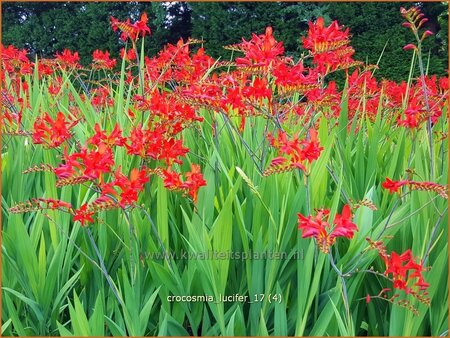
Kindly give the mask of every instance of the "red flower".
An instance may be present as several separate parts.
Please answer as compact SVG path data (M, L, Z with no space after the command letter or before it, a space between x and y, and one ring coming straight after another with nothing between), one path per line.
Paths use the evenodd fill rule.
M1 44L1 58L2 64L7 73L16 73L19 75L32 74L32 65L29 60L27 56L27 51L24 49L20 50L11 45L6 48Z
M323 18L319 17L315 23L309 22L308 21L309 29L307 37L302 38L304 48L311 50L314 53L321 53L327 51L334 50L348 43L349 41L349 31L348 27L344 32L338 24L337 21L333 21L328 27L325 27Z
M115 67L116 63L116 59L110 59L109 52L107 51L103 52L97 49L93 53L93 67L97 69L111 69Z
M111 168L114 164L114 161L112 151L109 147L104 144L100 144L96 150L88 151L87 148L82 148L80 152L69 155L68 156L67 149L64 150L64 154L65 164L60 164L58 168L55 169L55 173L60 179L64 179L77 177L79 178L83 177L87 180L101 179L101 174L111 172Z
M184 156L190 149L183 147L182 140L177 140L170 136L165 129L168 125L158 125L152 130L143 130L141 126L138 126L132 129L129 139L130 143L125 145L127 148L128 154L133 154L142 157L149 157L156 160L164 160L169 166L173 163L181 163L181 160L177 158Z
M352 66L359 65L361 62L356 62L351 58L355 52L353 48L349 46L349 29L343 30L335 20L327 27L324 26L324 19L319 17L315 23L309 22L309 29L307 37L303 38L303 42L304 48L310 50L313 55L313 61L316 65L318 70L322 75L338 69L346 69Z
M311 216L306 217L299 213L298 215L299 225L298 227L303 230L302 235L303 238L311 237L315 237L316 239L320 236L328 236L327 233L326 228L329 228L329 224L322 219L330 214L328 209L319 209L317 215L313 217Z
M85 227L85 223L93 223L94 221L92 217L94 214L94 212L91 212L87 210L87 204L83 204L79 209L75 211L75 214L73 218L74 221L79 221L83 227L84 225Z
M141 126L136 126L138 127L135 127L131 130L131 134L129 138L130 144L126 144L128 154L132 154L137 155L142 157L146 156L146 151L145 146L146 140Z
M278 87L278 93L282 95L287 94L298 92L307 93L311 90L319 87L318 80L318 72L314 69L306 69L301 62L293 66L290 66L285 63L279 63L274 66L273 73L275 77L275 83Z
M368 238L367 239L371 248L377 250L385 265L385 270L384 274L391 280L393 281L393 288L400 290L404 290L406 294L410 294L424 304L429 304L430 299L427 295L426 289L428 288L429 284L425 282L424 278L422 274L425 270L423 266L423 262L415 260L410 249L407 250L401 254L395 252L387 253L385 245L380 241L375 242ZM390 290L386 288L381 291L379 295Z
M148 21L147 15L148 14L144 13L141 15L141 19L133 24L132 25L129 18L124 23L111 16L110 19L112 27L114 31L120 30L122 32L120 37L122 41L126 41L129 37L132 41L136 41L140 34L143 38L147 33L150 34L151 32L147 25Z
M67 147L64 148L64 153L63 157L65 161L65 164L60 164L54 171L58 178L63 179L68 178L74 176L76 172L75 168L79 170L82 166L78 160L79 159L81 154L77 153L69 155L68 152Z
M147 14L144 12L141 16L140 20L135 22L134 26L135 28L138 32L138 34L140 34L144 37L147 33L151 35L151 31L149 27L147 26L148 20Z
M61 200L57 200L50 198L38 198L36 199L32 199L32 201L35 201L39 203L42 207L42 209L50 209L54 210L57 209L61 209L65 211L69 211L72 209L72 205L69 203Z
M283 157L276 157L271 160L271 166L279 166L285 163L286 163L287 159Z
M65 116L62 112L58 112L55 120L52 119L48 113L44 113L44 117L40 117L35 121L32 135L33 143L38 144L43 144L47 147L52 148L57 147L63 143L63 142L71 137L69 130L76 125L79 121L68 121Z
M124 146L127 138L122 137L122 132L117 122L114 127L109 136L104 132L106 131L101 130L100 126L97 122L94 127L95 132L94 136L91 137L88 142L93 145L100 146L98 145L103 144L110 147L114 145L119 146Z
M88 152L85 150L82 154L82 159L85 169L83 174L88 177L95 179L101 179L102 173L107 173L111 172L111 168L114 164L114 161L112 151L109 147L104 144L100 144L97 150L92 151Z
M393 273L391 274L396 275L397 275L404 278L406 277L406 273L410 267L402 265L405 263L411 260L412 256L411 250L409 249L400 255L395 252L392 252L390 256L385 260L386 265L386 269L385 274Z
M125 52L125 48L122 48L120 51L120 55L123 60L125 58L126 61L131 61L136 60L137 56L135 50L132 48L131 48Z
M110 18L111 23L111 27L115 33L118 29L122 32L120 36L121 41L125 41L129 38L133 41L137 39L137 31L133 26L130 21L130 19L128 19L124 22L122 22L112 16Z
M301 151L302 153L302 157L311 162L319 158L321 152L324 148L320 146L318 138L318 134L316 130L312 129L310 129L309 133L310 139L307 141L305 140L302 142L303 148Z
M59 200L49 199L47 199L47 202L52 209L56 209L61 208L71 209L72 207L72 205L70 203Z
M306 217L299 213L298 216L299 224L298 228L302 230L302 238L312 237L316 239L319 249L324 253L328 253L331 246L335 243L336 237L345 237L350 239L354 236L354 231L358 230L357 226L351 221L351 213L349 205L344 205L341 215L337 214L334 220L335 228L330 232L330 224L325 219L329 214L329 209L320 209L315 217L311 216Z
M91 102L93 106L102 106L106 105L109 106L113 106L114 104L114 99L110 96L110 92L109 88L105 87L100 87L92 89L92 91Z
M424 114L425 110L416 97L414 97L408 104L407 108L404 112L404 119L398 119L398 125L410 128L412 129L418 127L420 123L421 123L425 121Z
M386 265L385 275L391 275L394 281L393 287L400 290L404 290L407 294L411 294L420 300L424 300L419 293L424 291L428 288L429 284L425 282L422 273L424 270L422 262L419 263L415 261L410 248L400 255L394 251L389 255L385 254L381 255Z
M181 160L178 159L178 157L183 157L188 153L189 149L184 147L182 140L176 140L172 138L171 139L162 141L161 148L156 156L152 155L151 156L157 159L165 159L168 164L173 162L177 163L181 163Z
M171 190L177 190L181 188L182 184L181 178L179 173L172 171L170 167L168 169L163 171L164 181L164 187Z
M403 50L407 51L405 50L410 50L412 49L417 50L417 47L413 44L408 44L404 46L403 49Z
M115 179L112 184L120 188L122 191L120 195L121 199L119 202L120 206L130 205L136 202L138 198L138 193L142 191L145 184L150 180L147 176L146 169L139 170L136 168L132 168L130 175L130 180L118 170L115 175Z
M181 186L182 188L187 189L188 193L191 197L195 203L197 200L198 193L198 189L202 186L206 186L206 182L203 177L203 176L200 171L200 166L192 163L191 167L191 171L186 173L186 180Z
M406 293L407 294L411 292L407 286L407 285L406 281L405 281L400 278L396 279L395 279L393 283L393 288L400 290L404 290Z
M255 79L251 85L246 87L242 90L242 94L246 97L252 99L257 100L261 99L266 98L270 99L272 97L272 93L269 87L269 85L266 79L256 78Z
M390 193L394 193L399 192L399 189L403 186L409 183L410 182L406 180L398 181L394 181L386 177L386 178L385 182L382 183L382 187L385 189L388 189Z
M238 50L245 53L245 57L236 58L236 64L239 66L268 66L284 54L283 42L277 42L273 36L273 30L271 27L267 27L264 34L259 35L253 34L250 42L243 39L243 42L237 45L231 46L229 48Z
M320 154L323 149L320 145L317 136L317 132L312 129L309 132L309 140L304 139L300 142L298 134L289 140L287 133L282 131L278 132L277 139L270 134L267 136L270 143L274 148L278 149L280 153L287 156L288 163L280 167L281 162L280 157L276 158L265 172L265 175L290 170L297 168L306 171L305 164L305 159L310 163L319 158Z
M357 226L351 221L352 216L350 207L346 203L342 210L342 214L336 214L334 221L335 227L331 235L332 237L336 237L340 236L345 237L350 239L353 238L354 232L358 230Z
M77 68L81 66L78 63L80 59L79 56L78 52L73 52L67 49L64 49L62 53L56 53L56 59L63 68Z
M172 190L182 191L190 195L194 202L195 203L197 201L198 191L199 188L206 185L206 182L203 178L203 176L200 171L200 166L195 164L191 164L191 171L186 173L186 180L183 182L179 173L173 171L170 167L166 170L163 170L164 185L167 189Z
M425 281L421 275L418 280L414 285L415 286L419 287L419 290L424 291L428 288L430 284L425 282Z
M43 63L42 64L42 60L39 61L41 61L38 65L38 70L39 78L42 78L40 77L45 76L52 75L54 71L54 68L47 64Z

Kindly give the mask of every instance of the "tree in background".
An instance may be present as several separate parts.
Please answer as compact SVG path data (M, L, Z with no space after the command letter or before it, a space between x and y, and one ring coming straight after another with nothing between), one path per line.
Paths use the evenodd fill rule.
M192 36L205 41L204 45L207 52L213 56L228 59L231 53L223 50L223 46L240 42L242 38L249 39L252 33L262 33L267 26L272 26L276 38L284 44L287 55L299 55L301 43L300 37L307 27L308 20L313 20L320 16L328 17L326 12L327 6L322 4L312 3L282 2L194 2L189 4L192 10Z
M402 47L411 42L410 32L401 26L402 22L399 7L410 7L412 3L366 2L333 3L269 2L197 2L188 4L192 9L192 36L205 40L205 50L215 57L223 56L227 60L232 52L222 50L222 46L238 42L242 37L249 39L252 32L262 33L267 25L273 26L276 39L284 42L286 54L298 57L303 51L299 37L306 35L308 20L314 20L321 15L327 24L333 19L349 28L352 35L352 45L356 51L355 58L373 64L379 63L380 69L374 73L378 78L387 77L396 81L407 79L411 67L405 60L410 60L410 55ZM436 36L429 37L424 44L424 52L429 54L429 73L445 75L448 63L447 42L448 13L446 3L436 2L432 3L421 3L422 10L430 20L427 24L427 28L435 32ZM337 81L343 82L342 78Z
M378 77L387 77L396 81L407 79L410 67L407 60L410 60L410 53L404 51L403 47L412 42L410 33L407 28L401 29L402 19L399 11L400 7L411 8L411 3L378 2L354 3L339 3L329 3L329 13L331 18L349 27L352 35L352 45L356 51L355 58L375 65L380 57L379 68L374 75ZM426 39L423 48L424 54L429 53L429 74L445 75L448 63L448 55L447 48L442 48L442 44L447 38L447 26L441 27L437 17L446 10L448 5L438 2L433 3L421 3L422 10L429 20L426 24L426 28L438 34Z
M184 25L189 25L190 17L189 12L184 10L186 6L180 3L168 6L163 3L154 2L150 3L124 2L43 2L41 3L8 3L2 4L2 43L6 45L12 44L19 48L26 48L32 56L48 57L65 48L79 52L82 64L88 64L91 60L92 52L97 49L110 51L112 57L117 57L123 44L119 40L117 35L112 34L110 23L110 15L122 20L128 17L137 18L142 11L146 11L148 15L152 36L146 40L147 51L153 55L169 42L176 42L180 36L185 38L190 35L190 31L184 29Z
M137 19L142 11L147 11L152 37L146 37L145 45L147 55L154 55L167 43L175 43L180 38L192 37L204 40L205 51L215 57L220 57L224 60L230 59L232 51L223 50L223 46L240 42L242 38L249 39L252 33L263 33L266 26L272 26L277 40L284 42L286 54L298 58L303 51L301 45L301 36L306 34L307 22L321 16L325 18L326 23L335 20L351 29L352 45L356 51L356 58L375 65L381 54L380 69L374 74L379 77L387 77L399 81L407 78L409 71L409 56L401 48L412 41L407 30L401 27L402 18L399 12L399 7L410 7L412 3L366 2L337 3L267 2L176 2L171 3L149 2L56 2L28 3L10 2L2 4L2 43L6 45L12 44L20 48L27 48L32 56L51 56L65 48L78 51L83 64L90 63L92 53L95 49L109 50L113 57L118 57L120 48L124 46L111 31L109 19L111 15L123 20L128 17ZM438 2L420 4L424 13L430 20L426 27L437 34L425 40L424 53L429 52L429 72L441 75L445 74L448 65L447 44L448 13L446 4Z
M21 48L27 48L31 55L35 54L45 57L51 56L65 48L78 51L81 57L82 63L89 62L92 52L96 49L107 49L117 56L117 38L111 33L108 16L113 15L123 19L133 10L134 5L129 3L58 3L44 2L42 3L8 3L2 5L2 18L3 44L13 44Z

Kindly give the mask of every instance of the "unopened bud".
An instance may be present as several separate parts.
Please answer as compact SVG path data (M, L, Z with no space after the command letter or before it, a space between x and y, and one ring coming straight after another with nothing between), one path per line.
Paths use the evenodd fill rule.
M428 30L426 31L422 34L421 41L422 41L427 37L433 35L433 32L432 32Z
M427 22L429 20L427 18L423 18L419 23L417 27L418 28L420 28L423 24Z
M413 49L415 50L418 48L413 44L408 44L404 46L403 49L403 50L407 51L405 50L409 50Z

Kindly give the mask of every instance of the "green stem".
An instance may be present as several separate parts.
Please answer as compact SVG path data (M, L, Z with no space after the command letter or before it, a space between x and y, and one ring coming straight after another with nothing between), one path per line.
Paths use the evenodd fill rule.
M335 265L332 253L331 254L331 250L329 253L329 257L330 263L340 279L342 284L342 292L344 303L344 305L346 312L347 321L348 329L352 329L352 319L351 317L349 305L347 288L344 275L342 273L336 265Z
M173 269L171 265L171 263L168 259L169 255L168 255L163 242L159 235L157 228L151 217L145 209L146 208L140 207L142 206L137 206L144 214L150 223L152 227L152 229L156 236L160 246L163 251L163 256L166 261L167 264L172 273L173 273Z
M428 241L423 260L423 265L425 266L429 256L434 239L436 235L437 230L445 214L445 210L440 216L437 221L433 228L429 241Z
M129 240L130 254L130 258L131 278L131 284L134 285L135 279L136 266L136 262L134 258L133 241L132 242L133 236L136 240L136 245L137 243L137 238L134 225L132 223L128 213L125 209L122 208L124 214L126 219L129 226L129 234L130 238Z
M118 291L115 286L109 274L108 273L104 263L104 261L95 242L95 241L89 228L85 228L88 235L90 241L99 260L101 270L107 281L113 293L118 301L122 307L126 307L125 306L118 293Z
M434 180L434 156L433 143L432 126L431 115L428 97L427 88L425 80L425 74L422 56L422 44L416 31L415 35L418 42L418 50L417 52L419 68L421 76L422 88L424 97L425 105L428 116L426 124L426 128L428 136L429 147L430 153L430 176L431 180Z

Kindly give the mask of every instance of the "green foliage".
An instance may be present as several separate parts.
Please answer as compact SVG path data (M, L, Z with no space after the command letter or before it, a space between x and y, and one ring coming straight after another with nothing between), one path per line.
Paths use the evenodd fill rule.
M380 187L386 176L398 178L412 167L419 178L430 178L429 156L426 129L412 131L393 127L378 114L374 120L360 118L349 122L348 105L344 98L340 118L320 119L318 127L320 143L324 149L307 178L298 171L262 177L245 145L256 151L264 168L274 154L263 137L267 121L251 115L242 133L237 130L236 121L224 114L200 108L205 123L183 131L184 144L190 149L185 166L201 160L207 185L199 191L198 201L194 206L178 193L165 190L161 178L153 176L137 208L99 212L99 222L87 229L72 221L71 215L53 210L13 215L8 208L36 196L58 198L79 205L94 197L85 186L55 187L55 176L49 173L21 174L24 169L43 163L56 166L60 155L55 149L47 149L25 142L23 136L2 135L2 335L127 336L170 335L288 335L292 336L385 335L438 336L448 332L448 228L447 201L427 191L412 191L400 199ZM431 307L416 303L420 315L381 299L365 302L366 294L374 295L389 284L384 278L354 269L382 269L378 255L367 249L366 237L376 238L382 232L389 251L402 252L410 247L416 257L424 257L430 243L426 266L432 267L423 274L430 287ZM331 265L328 256L318 251L314 240L301 238L296 213L309 214L312 209L331 206L331 214L342 208L348 198L357 201L367 198L377 206L378 211L362 206L355 211L353 219L359 229L352 240L338 239L332 253L345 275L341 279ZM82 144L100 116L88 100L82 101L70 75L63 74L69 89L63 88L58 102L47 93L48 82L38 78L37 73L26 76L31 106L24 120L24 130L29 130L34 119L53 104L63 110L70 94L87 122L74 126L74 134ZM175 4L168 8L153 2L126 8L136 16L144 8L157 18L153 36L163 36L166 9L184 18L170 26L181 36L192 12L192 33L201 31L194 21L202 6L228 11L223 3ZM125 84L125 62L119 80L113 84L114 106L105 109L108 118L105 128L111 128L117 120L125 131L133 124L126 114L133 86ZM274 19L275 32L282 33L281 21L297 20L300 12L313 17L326 7L274 4L253 8L257 15L274 15L269 9L286 14L282 19ZM288 253L288 259L176 259L163 253L228 252L239 253ZM169 302L167 297L173 295L230 295L237 293L250 296L265 294L266 301L247 303ZM444 186L448 181L448 142L434 140L436 176L434 181ZM91 3L83 10L95 19L96 9L103 8L103 21L112 13L123 19L119 8L138 4ZM112 35L107 24L86 37L85 45L99 38L116 50L117 37L101 39L100 35ZM65 24L52 2L40 9L48 14L29 18ZM50 55L59 48L72 46L64 43L63 36L55 36L51 50L36 40L34 48ZM123 151L116 149L117 163L128 169L132 165ZM78 3L63 4L66 21L76 14ZM19 5L7 15L24 15L26 8L40 10L35 4ZM217 16L213 21L234 44L231 36L243 21L226 33ZM448 130L448 121L441 117L435 124L434 131ZM66 28L81 31L93 22L87 20ZM12 25L7 31L11 40L20 30ZM299 35L290 31L287 46L293 44ZM262 30L267 23L254 22L251 30ZM239 4L240 13L250 10L254 4ZM266 300L270 294L278 295L280 302ZM348 15L360 20L356 10L351 13L349 4ZM430 68L439 66L437 59L431 59ZM218 38L208 48L220 48ZM29 33L33 33L31 23L24 23ZM304 127L292 124L293 133ZM350 318L346 312L346 298L350 306ZM26 42L26 35L17 34L19 40ZM402 69L393 69L401 79ZM217 132L211 133L213 122ZM373 7L367 13L375 13Z
M145 200L150 216L156 216L157 233L152 231L152 219L135 208L130 214L137 233L134 240L122 214L112 211L102 213L103 222L91 230L124 305L117 301L107 283L83 228L71 223L69 215L51 211L52 222L41 214L11 215L4 209L19 201L46 193L69 201L71 197L81 203L86 197L80 187L67 187L56 191L52 174L24 176L21 171L44 160L53 164L49 151L31 146L23 148L23 138L10 139L2 153L4 169L2 182L3 200L3 332L13 335L201 335L254 335L271 334L304 335L439 335L446 330L448 283L446 278L448 266L447 227L440 226L429 257L432 270L424 275L430 283L431 308L420 305L420 317L415 317L405 309L378 299L365 305L365 294L374 294L387 285L385 281L369 274L354 273L346 279L352 314L351 322L345 317L341 283L324 254L317 252L314 241L301 238L297 228L297 213L331 204L334 211L345 202L345 194L355 200L369 198L380 207L376 212L362 206L353 217L360 230L352 241L340 240L334 251L343 272L351 271L356 261L360 269L379 266L376 253L360 254L367 245L364 238L377 236L388 223L394 226L385 234L400 236L402 241L387 240L389 250L400 252L410 247L416 255L422 256L439 212L445 209L447 201L417 190L405 198L398 209L392 208L397 196L390 195L379 187L385 175L403 171L414 141L417 147L411 160L419 177L429 177L426 131L420 131L415 141L402 129L392 130L380 117L375 121L362 121L359 133L346 133L347 117L345 102L340 120L321 119L318 136L325 150L313 166L307 189L299 173L287 173L262 178L242 143L234 141L239 137L237 130L227 127L228 119L217 119L219 133L213 137L210 131L211 113L205 110L201 111L207 122L197 131L185 130L186 145L192 150L187 160L205 159L207 186L201 189L195 208L179 195L162 190L159 177L152 181ZM208 251L259 252L288 252L291 258L286 260L236 260L155 258L163 249L156 238L160 233L164 247L173 252L199 253ZM253 296L259 294L280 294L282 302L226 303L179 303L166 301L169 295L235 294ZM248 124L254 127L244 129L243 141L253 148L260 143L265 120L249 117ZM120 83L114 112L126 105L127 87ZM45 97L38 100L39 84L29 90L37 105L47 105ZM447 165L447 144L443 155L436 156L437 165ZM84 114L96 119L87 102L80 104ZM446 171L439 171L437 181L444 185L448 178ZM435 128L446 127L442 119ZM326 164L336 175L331 176ZM329 129L337 123L342 127ZM448 221L444 216L441 226Z

